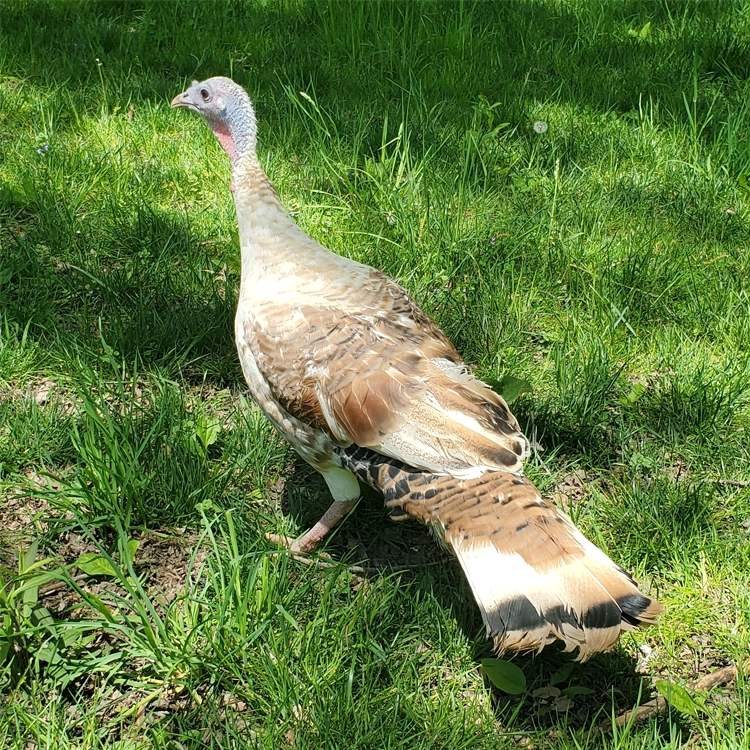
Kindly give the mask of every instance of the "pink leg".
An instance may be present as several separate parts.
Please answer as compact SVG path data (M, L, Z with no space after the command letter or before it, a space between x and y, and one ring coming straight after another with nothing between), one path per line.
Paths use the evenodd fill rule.
M300 538L296 540L279 535L267 534L267 538L289 548L293 552L309 552L330 532L332 528L344 518L358 502L354 500L334 500L331 505L318 522Z

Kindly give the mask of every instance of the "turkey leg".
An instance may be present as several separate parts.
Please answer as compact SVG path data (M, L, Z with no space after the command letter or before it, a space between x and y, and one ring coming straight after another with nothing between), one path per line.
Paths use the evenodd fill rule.
M356 500L334 500L328 509L317 523L301 537L297 540L282 535L266 534L268 539L288 548L293 552L299 552L303 553L310 552L352 509L357 504Z

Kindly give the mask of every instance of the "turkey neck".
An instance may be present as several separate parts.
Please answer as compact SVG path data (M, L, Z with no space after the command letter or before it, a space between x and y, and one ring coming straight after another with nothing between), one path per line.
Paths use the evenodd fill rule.
M311 301L322 299L330 288L343 278L337 271L347 270L350 275L366 267L330 252L313 240L300 229L285 210L272 183L264 171L255 153L246 153L234 162L232 175L241 249L241 271L240 302L250 307L256 307L264 301L293 306L303 294Z
M235 206L237 215L241 253L241 273L240 300L250 302L266 296L276 287L284 275L295 275L298 270L296 261L284 247L290 245L282 239L295 230L294 223L282 206L274 187L262 168L255 153L248 153L234 163L232 173Z

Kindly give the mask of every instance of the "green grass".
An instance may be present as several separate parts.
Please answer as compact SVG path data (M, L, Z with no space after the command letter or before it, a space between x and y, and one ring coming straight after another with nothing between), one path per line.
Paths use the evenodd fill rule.
M0 747L23 749L374 748L609 748L748 747L750 695L745 681L713 691L695 717L673 710L599 739L587 733L604 718L652 698L655 678L679 683L744 658L749 646L750 393L750 191L750 7L743 3L552 0L532 2L28 2L5 0L0 36ZM617 650L579 666L554 649L516 660L528 682L520 697L495 692L477 667L490 652L478 613L459 571L418 526L390 523L379 499L369 494L326 544L322 565L304 566L276 550L263 533L300 533L329 503L321 479L296 459L246 398L231 335L240 263L227 160L204 124L167 106L191 79L227 73L248 88L260 118L260 158L302 227L333 250L381 268L404 284L441 325L480 375L495 382L510 374L533 385L512 407L537 447L527 471L546 493L568 501L576 523L668 606L660 626L623 639ZM569 705L540 688L568 689ZM641 644L651 646L651 659L637 667Z

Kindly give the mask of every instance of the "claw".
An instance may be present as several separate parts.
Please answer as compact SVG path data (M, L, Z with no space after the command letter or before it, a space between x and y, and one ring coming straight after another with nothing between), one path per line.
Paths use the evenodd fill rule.
M295 553L309 553L316 547L319 540L309 540L305 541L305 536L298 539L291 537L270 533L266 533L265 538Z

